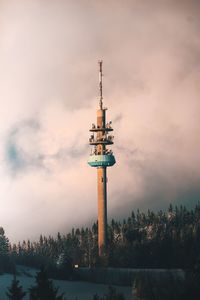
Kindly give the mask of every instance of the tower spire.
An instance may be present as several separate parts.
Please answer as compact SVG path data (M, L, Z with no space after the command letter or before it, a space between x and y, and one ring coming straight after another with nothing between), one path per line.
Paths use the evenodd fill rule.
M100 95L99 104L101 111L103 107L103 102L102 87L102 75L103 77L102 71L102 67L103 61L101 60L98 61L99 67L99 87Z

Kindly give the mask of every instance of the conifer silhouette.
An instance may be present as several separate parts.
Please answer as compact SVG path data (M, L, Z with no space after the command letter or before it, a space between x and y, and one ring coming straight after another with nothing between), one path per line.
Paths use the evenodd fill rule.
M26 292L24 292L22 286L21 287L18 279L17 281L15 274L14 277L12 281L11 286L6 289L8 289L8 293L7 291L6 294L10 300L20 300L24 298L26 294Z
M52 280L49 280L47 274L43 266L40 271L40 272L37 273L35 278L36 280L36 285L32 287L29 289L30 295L30 300L63 300L63 294L59 295L58 294L58 288L54 287Z

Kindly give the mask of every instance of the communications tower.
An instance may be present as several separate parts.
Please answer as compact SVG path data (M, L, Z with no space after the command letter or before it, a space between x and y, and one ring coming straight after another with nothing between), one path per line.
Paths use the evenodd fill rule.
M99 107L97 111L97 124L92 124L92 128L90 129L91 135L89 140L89 144L93 146L91 153L88 160L88 164L93 167L97 167L97 180L98 202L98 241L99 255L102 256L105 252L107 244L107 174L107 167L112 167L115 163L115 158L111 149L106 148L113 144L113 137L112 133L113 129L111 125L112 123L111 121L107 123L106 120L106 112L107 108L103 107L102 81L102 61L98 61L99 67Z

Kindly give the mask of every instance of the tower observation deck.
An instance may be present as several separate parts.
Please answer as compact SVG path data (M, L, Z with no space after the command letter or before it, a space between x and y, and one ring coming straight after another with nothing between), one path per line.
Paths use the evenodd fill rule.
M107 244L107 174L107 167L112 167L115 163L115 158L111 149L106 148L113 144L113 140L114 138L112 134L113 129L111 121L107 123L106 120L106 110L108 109L103 107L102 84L102 61L99 61L99 90L100 94L99 103L99 108L97 111L97 124L92 124L92 128L90 129L91 135L89 139L89 144L93 147L90 155L88 160L88 164L92 167L97 167L97 180L98 202L98 241L99 255L102 256L105 252Z

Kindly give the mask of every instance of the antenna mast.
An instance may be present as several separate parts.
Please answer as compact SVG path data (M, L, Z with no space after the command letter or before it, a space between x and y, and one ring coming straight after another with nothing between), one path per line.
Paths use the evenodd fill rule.
M89 139L89 144L94 147L88 160L88 164L92 167L97 168L97 180L98 202L98 242L99 256L102 257L107 253L107 167L111 167L116 163L113 153L110 149L107 149L107 146L113 145L113 135L109 135L113 130L110 122L106 124L106 108L103 108L102 83L102 60L98 61L99 73L99 89L100 93L99 98L99 104L100 108L98 108L96 113L97 119L96 126L93 122L90 132L92 133Z
M103 61L101 60L98 61L99 67L99 84L100 98L99 103L101 111L103 108L103 103L102 88L102 75L103 77L102 70L102 65Z

